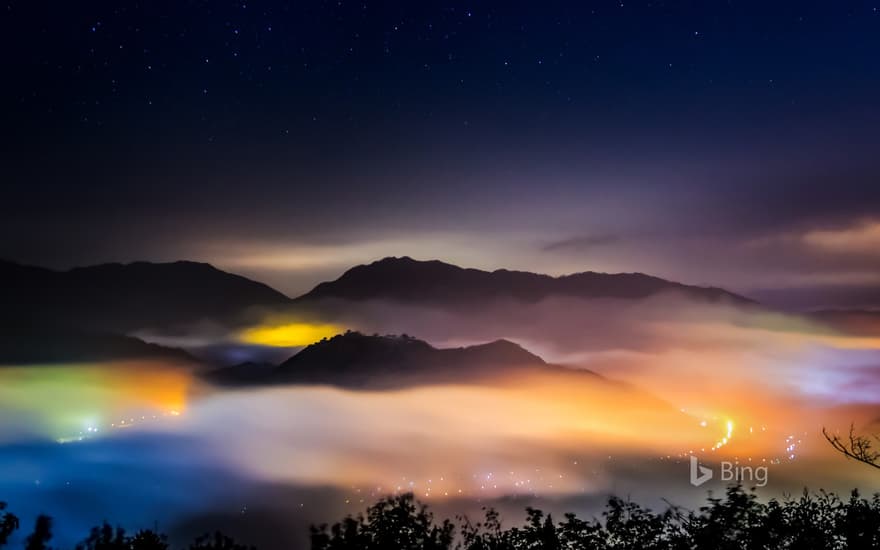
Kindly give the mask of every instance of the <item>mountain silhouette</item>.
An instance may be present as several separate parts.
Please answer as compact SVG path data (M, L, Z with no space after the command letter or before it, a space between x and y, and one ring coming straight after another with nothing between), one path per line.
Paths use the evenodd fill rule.
M278 366L271 363L247 361L230 366L215 369L202 373L203 378L218 385L233 386L258 385L271 383L272 377Z
M558 277L518 271L499 270L492 272L463 268L438 261L418 261L405 257L391 258L351 268L334 281L320 283L310 292L294 300L262 283L197 262L103 264L60 271L0 260L0 328L6 335L15 334L18 343L8 342L0 347L0 363L60 357L69 352L69 359L115 356L116 352L152 354L158 350L141 341L121 338L143 329L175 329L206 319L234 324L248 308L282 309L291 306L305 306L301 312L321 314L326 299L354 301L383 300L443 307L478 307L502 300L515 300L529 304L551 296L638 299L673 291L701 301L749 304L753 302L719 288L689 286L638 273L628 274L581 273ZM512 344L496 343L486 351L469 348L455 364L472 364L484 352L500 358L504 350L511 355L499 363L509 362L516 354ZM402 341L381 353L415 353L419 344ZM429 364L452 354L436 349L443 352L436 356L429 353L407 362ZM376 354L377 363L382 354L363 341L365 355ZM297 361L304 361L315 351L307 348ZM343 368L340 355L333 357L338 369ZM27 353L27 345L33 346L33 353ZM110 342L110 335L120 336Z
M287 297L265 285L240 276L221 271L208 264L195 262L106 264L60 271L0 261L0 300L5 306L1 317L8 323L33 323L39 326L47 322L83 329L123 333L142 328L150 328L234 315L251 306L275 306L289 303Z
M518 373L572 374L578 376L601 377L589 371L572 369L550 364L515 343L503 339L479 345L454 348L435 348L426 342L407 335L369 335L351 331L309 345L274 369L262 364L243 364L212 371L205 376L209 381L224 385L271 384L325 384L345 387L378 389L444 383L476 382L498 376L509 376Z
M168 327L209 318L217 319L234 316L249 307L282 305L290 302L287 297L263 284L219 270L207 264L193 262L108 264L59 271L0 260L0 328L4 336L0 348L0 364L14 364L50 361L55 362L143 357L191 359L185 352L146 343L126 335L138 329Z
M419 261L405 257L391 258L351 268L336 280L321 283L308 293L294 300L262 283L219 270L209 264L193 262L106 264L58 271L0 260L0 300L4 305L0 314L0 322L7 324L66 325L82 330L128 333L138 329L174 326L204 319L222 319L234 316L251 307L280 307L292 304L303 304L326 298L350 300L383 300L453 306L470 305L475 307L495 300L512 299L532 303L551 296L639 299L665 292L675 292L704 301L727 301L739 304L754 303L747 299L719 288L690 286L642 274L611 274L588 272L558 277L518 271L498 270L491 272L463 268L438 261Z
M388 300L406 303L477 307L496 300L511 299L524 302L536 302L552 296L591 298L641 299L667 292L675 292L696 300L712 302L727 302L744 305L755 303L746 298L719 288L686 285L639 273L622 273L614 274L586 272L556 277L528 272L504 270L488 271L460 267L439 261L418 261L408 257L389 257L369 264L353 267L336 280L322 283L295 301L300 303L326 299L338 299L355 301L374 300Z
M196 359L182 350L145 342L134 337L110 333L83 331L68 327L36 327L24 325L9 327L0 341L0 365L18 365L42 363L57 363L112 360L121 359L159 359L189 362L196 363Z

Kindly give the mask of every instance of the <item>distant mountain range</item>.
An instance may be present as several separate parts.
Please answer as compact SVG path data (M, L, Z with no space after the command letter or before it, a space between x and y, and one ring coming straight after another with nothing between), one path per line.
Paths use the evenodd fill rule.
M352 301L383 300L434 305L484 305L495 300L506 299L533 302L550 297L642 299L666 292L675 292L690 298L705 301L727 301L738 304L754 303L746 298L719 288L686 285L639 273L612 274L587 272L557 277L520 271L467 269L438 261L419 261L404 257L385 259L351 268L336 280L321 283L308 293L294 300L264 284L197 262L106 264L60 271L0 261L0 300L4 304L3 319L44 321L51 318L56 324L73 323L77 328L125 332L143 328L168 326L206 319L218 319L237 314L250 307L275 307L307 303L329 298Z
M624 273L614 274L586 272L556 277L528 272L503 270L489 272L476 269L467 269L439 261L418 261L408 257L390 257L372 263L351 268L335 281L321 283L308 293L297 299L298 303L329 299L357 301L372 300L388 300L406 303L451 306L468 306L479 307L498 300L509 299L525 302L536 302L549 297L641 299L668 292L674 292L695 300L713 302L725 301L742 305L755 303L746 298L719 288L686 285L639 273Z
M406 387L425 384L476 382L501 376L509 377L518 373L550 373L601 378L591 371L570 369L550 364L516 344L506 340L499 340L484 344L457 348L436 348L424 341L409 336L367 335L356 332L347 332L308 346L278 366L248 363L212 371L206 375L207 380L223 385L324 384L346 387L375 389L394 387Z
M670 291L694 300L745 305L754 302L719 288L690 286L642 274L611 274L588 272L558 277L518 271L498 270L491 272L463 268L438 261L417 261L408 257L390 258L351 268L335 281L321 283L304 295L294 300L262 283L216 269L208 264L197 262L105 264L59 271L0 260L0 330L17 336L20 343L0 346L0 364L24 360L29 356L27 343L45 342L46 350L33 349L33 359L71 354L71 359L120 355L166 354L166 350L131 339L108 342L107 337L129 335L138 330L184 326L204 319L229 323L250 308L283 309L300 306L319 311L325 302L381 300L428 306L458 308L481 307L503 299L532 303L550 297L642 299Z

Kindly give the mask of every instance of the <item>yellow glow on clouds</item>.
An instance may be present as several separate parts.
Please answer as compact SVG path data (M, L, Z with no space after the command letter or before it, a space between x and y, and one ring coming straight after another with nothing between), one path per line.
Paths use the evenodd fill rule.
M292 347L305 346L326 338L342 333L342 327L331 324L313 324L301 322L262 325L243 330L239 336L239 340L244 343L275 347Z

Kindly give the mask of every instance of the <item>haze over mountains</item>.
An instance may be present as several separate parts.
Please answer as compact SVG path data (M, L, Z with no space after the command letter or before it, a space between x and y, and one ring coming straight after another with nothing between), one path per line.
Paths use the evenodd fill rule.
M518 303L528 306L550 298L587 300L605 298L636 302L665 294L704 304L754 305L752 301L723 289L685 285L642 274L609 274L588 272L559 277L517 271L499 270L492 272L463 268L438 261L419 261L407 257L389 258L351 268L334 281L321 283L308 293L294 300L261 283L196 262L109 264L60 271L0 261L0 299L4 305L0 319L9 337L0 349L0 362L50 360L67 357L71 360L118 356L165 355L169 351L142 343L130 336L142 329L173 330L207 320L232 326L241 322L245 313L255 311L300 312L301 316L337 311L358 309L356 305L377 302L465 312L503 302ZM391 332L411 331L406 327Z
M128 334L143 327L174 326L204 319L231 316L253 306L279 306L290 302L287 297L260 283L221 271L207 264L193 262L108 264L61 271L0 261L0 301L3 305L0 322L4 337L0 343L0 363L63 362L135 357L190 358L184 352L146 343Z
M231 315L250 307L284 306L291 302L288 297L264 284L197 262L106 264L61 271L0 261L0 293L7 317L43 319L50 315L59 320L76 322L80 327L94 327L121 331ZM665 292L679 292L690 298L713 301L729 300L735 303L751 303L747 299L719 288L690 286L642 274L611 274L588 272L559 277L517 271L499 270L492 272L463 268L438 261L419 261L405 257L389 258L351 268L335 281L320 283L313 290L293 301L302 303L328 298L351 300L387 300L436 305L477 305L503 298L532 302L551 296L639 299Z

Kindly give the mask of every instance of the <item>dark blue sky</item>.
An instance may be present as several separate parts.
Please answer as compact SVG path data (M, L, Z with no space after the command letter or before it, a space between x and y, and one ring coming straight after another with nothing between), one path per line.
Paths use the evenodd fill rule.
M399 2L61 2L7 1L2 15L4 192L0 256L57 267L111 260L197 258L252 275L294 293L348 265L393 253L445 259L478 267L514 267L554 273L590 269L647 271L689 282L722 284L751 293L822 291L825 295L879 286L877 253L814 240L817 233L869 239L879 215L880 4L865 2Z

